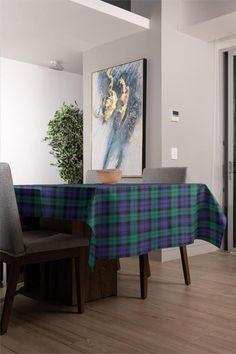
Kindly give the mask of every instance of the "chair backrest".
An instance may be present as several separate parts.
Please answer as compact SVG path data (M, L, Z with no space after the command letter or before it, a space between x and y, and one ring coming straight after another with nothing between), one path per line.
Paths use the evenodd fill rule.
M185 183L186 181L187 171L187 167L164 167L162 168L145 168L143 171L143 182L146 183Z
M87 170L86 174L85 181L86 184L101 183L98 178L97 175L96 170Z
M17 206L13 183L11 173L10 166L6 163L0 163L0 252L2 252L14 256L16 256L24 253L24 246L21 225Z

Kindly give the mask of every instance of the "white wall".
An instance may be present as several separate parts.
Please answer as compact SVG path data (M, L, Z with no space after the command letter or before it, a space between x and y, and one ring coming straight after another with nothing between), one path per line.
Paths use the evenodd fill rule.
M204 183L208 185L211 190L213 186L212 174L214 169L213 150L214 143L215 109L215 68L214 43L208 43L183 33L179 31L180 11L179 0L166 0L162 2L162 166L188 166L188 182ZM198 240L188 247L189 255L192 255L215 251L216 247L204 241ZM172 248L162 250L162 260L167 260L175 258L179 256L179 249ZM171 122L170 115L172 110L178 110L180 114L180 119L179 123ZM178 160L171 160L171 147L178 147Z
M59 183L63 183L59 176L57 168L49 165L54 160L49 153L49 149L46 143L42 141L46 133L48 123L57 109L61 106L63 102L72 103L76 100L80 107L82 107L82 76L77 74L55 71L44 67L2 58L1 59L0 77L1 79L1 106L0 129L0 161L8 162L11 166L14 182L16 184Z
M161 6L160 1L137 1L136 6L145 7L146 14L149 14L151 18L151 30L127 37L123 39L101 46L89 51L85 52L83 58L83 63L84 121L84 139L86 142L84 146L84 172L91 168L91 73L98 70L123 63L142 58L147 58L147 93L146 138L146 165L150 167L154 167L161 164L161 51Z
M179 0L166 0L162 2L162 162L163 166L189 166L189 182L195 182L206 183L210 188L212 183L213 136L214 118L214 85L215 81L214 76L214 44L205 42L187 35L178 30L179 10ZM170 116L172 110L178 110L180 113L180 123L171 122ZM171 147L177 147L179 154L178 160L171 160Z

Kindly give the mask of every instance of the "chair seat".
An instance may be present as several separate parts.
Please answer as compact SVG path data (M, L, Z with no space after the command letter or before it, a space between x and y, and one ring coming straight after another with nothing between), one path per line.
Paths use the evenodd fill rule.
M81 247L88 246L89 244L89 240L81 237L69 234L63 234L61 233L55 234L55 232L40 230L34 230L32 231L28 231L23 233L23 237L25 248L26 254L30 254L43 252L60 250L65 249Z

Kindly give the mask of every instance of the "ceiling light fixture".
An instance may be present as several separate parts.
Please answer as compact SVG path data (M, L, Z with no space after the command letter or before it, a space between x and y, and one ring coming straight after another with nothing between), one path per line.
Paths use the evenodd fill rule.
M52 70L57 70L62 71L64 68L61 63L60 61L55 60L51 60L49 64L49 68L54 69Z

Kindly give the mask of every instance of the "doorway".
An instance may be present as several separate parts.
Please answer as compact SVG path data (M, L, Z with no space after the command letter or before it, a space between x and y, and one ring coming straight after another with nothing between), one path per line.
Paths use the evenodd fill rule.
M225 204L228 223L227 230L226 250L230 251L236 251L236 49L227 52L225 56Z

